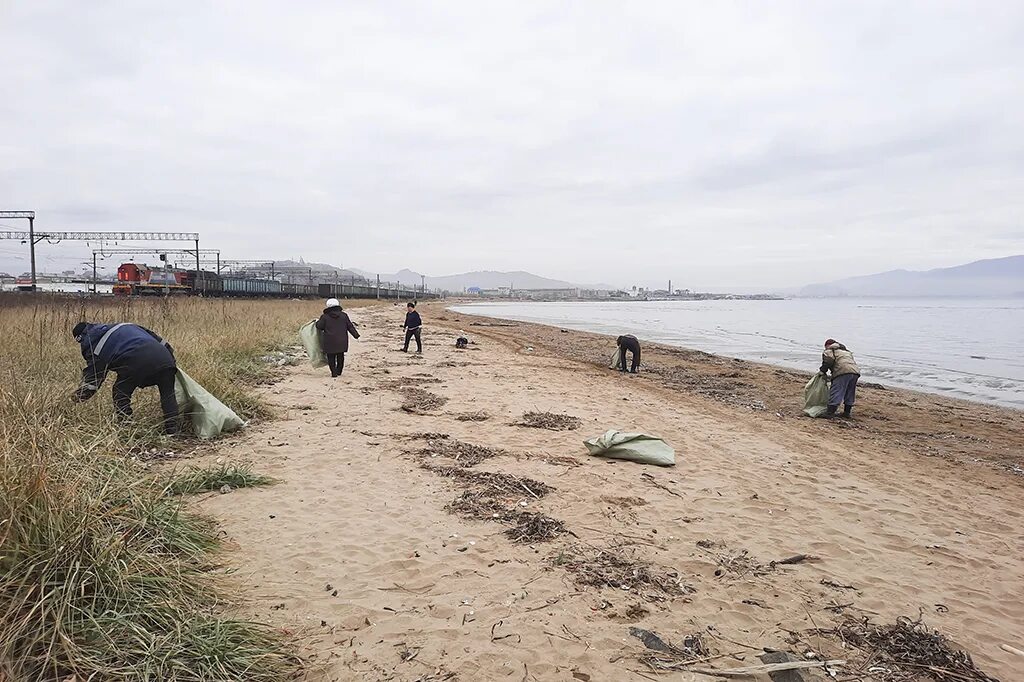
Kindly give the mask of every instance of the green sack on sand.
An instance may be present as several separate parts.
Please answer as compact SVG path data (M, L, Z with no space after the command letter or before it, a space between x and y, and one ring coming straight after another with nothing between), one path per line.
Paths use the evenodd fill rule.
M627 433L609 429L603 436L583 441L591 455L632 461L640 463L662 466L675 466L675 453L673 448L660 438L641 433Z
M317 368L323 367L327 365L327 360L322 348L320 334L315 325L315 321L310 321L302 326L299 331L300 340L306 351L312 367Z
M618 370L622 369L622 355L621 351L617 350L611 355L609 368L614 370Z
M809 380L804 389L804 402L805 404L804 413L811 417L816 418L821 416L827 412L830 385L826 377L822 373L818 372Z
M189 417L196 435L203 439L212 438L224 433L236 430L244 425L243 420L234 412L179 368L177 372L175 384L175 395L180 414Z

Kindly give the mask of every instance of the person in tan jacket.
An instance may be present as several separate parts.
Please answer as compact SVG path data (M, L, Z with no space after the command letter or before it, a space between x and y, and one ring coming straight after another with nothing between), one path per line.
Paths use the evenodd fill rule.
M827 417L834 417L840 404L844 405L843 417L850 418L855 400L856 388L860 375L860 371L852 353L842 344L830 338L825 343L820 371L823 375L831 371L831 386L827 410Z

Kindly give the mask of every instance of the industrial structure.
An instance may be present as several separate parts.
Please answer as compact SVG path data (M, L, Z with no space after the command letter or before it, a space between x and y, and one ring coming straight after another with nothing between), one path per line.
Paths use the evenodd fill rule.
M39 279L36 267L36 245L45 240L54 244L65 241L114 242L130 241L149 242L193 241L195 249L167 248L156 246L141 248L99 248L92 251L92 294L98 293L97 260L116 256L157 255L161 265L156 267L124 261L118 268L116 281L112 282L114 295L186 295L264 297L410 298L436 298L440 294L380 281L379 275L375 282L356 276L344 277L336 270L317 270L308 266L281 265L273 260L222 260L220 249L200 249L200 235L196 232L112 232L35 231L35 211L0 211L0 219L24 219L28 221L28 231L0 230L0 239L18 240L29 246L30 262L29 277L15 280L16 287L22 291L37 292ZM169 256L188 256L189 267L181 268L169 260ZM203 265L215 267L204 271Z

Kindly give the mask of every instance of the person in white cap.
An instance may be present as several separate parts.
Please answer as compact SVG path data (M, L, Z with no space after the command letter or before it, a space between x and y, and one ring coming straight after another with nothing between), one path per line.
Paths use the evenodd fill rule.
M335 378L343 374L345 355L349 348L349 334L358 339L360 335L356 327L342 308L339 301L335 298L327 299L323 313L316 323L316 327L321 333L322 348L326 356L332 377Z

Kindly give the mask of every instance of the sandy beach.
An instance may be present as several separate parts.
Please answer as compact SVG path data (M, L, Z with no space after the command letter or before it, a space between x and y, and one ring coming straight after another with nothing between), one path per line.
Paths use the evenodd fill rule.
M313 680L661 680L641 658L653 654L629 628L647 629L673 644L706 651L704 669L755 665L763 648L858 662L859 653L820 633L847 619L892 623L898 616L919 617L969 651L980 669L1003 681L1021 679L1024 658L1004 646L1024 650L1024 527L1022 517L1024 422L1020 412L872 385L866 377L853 422L813 420L801 416L801 391L808 374L677 349L645 347L643 373L625 377L606 368L615 341L598 335L475 318L424 304L424 355L400 353L402 309L388 304L351 310L361 332L339 380L307 364L284 369L280 382L262 389L280 415L222 443L209 457L248 461L279 484L206 496L197 505L220 521L230 547L224 558L246 589L248 614L293 632L304 642ZM657 434L676 448L677 466L663 468L589 457L581 441L612 428ZM577 416L579 428L559 431L517 425L527 411ZM705 674L674 671L662 679L709 680ZM459 329L475 342L465 351L453 348ZM838 679L873 679L843 667ZM797 554L810 557L796 564L772 564ZM820 672L804 673L805 679L828 679Z

